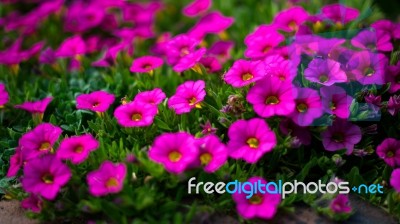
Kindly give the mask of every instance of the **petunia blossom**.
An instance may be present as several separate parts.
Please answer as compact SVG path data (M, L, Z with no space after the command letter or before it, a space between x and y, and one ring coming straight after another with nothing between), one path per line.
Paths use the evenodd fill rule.
M144 56L134 59L134 60L130 68L130 71L133 72L144 73L148 73L161 66L162 66L163 62L163 61L161 58L153 56Z
M275 17L273 23L275 25L280 29L281 29L287 32L295 32L299 30L300 25L306 21L309 15L308 15L307 11L303 8L299 6L294 6L294 7L284 10L278 13Z
M82 94L76 97L77 106L76 104L77 109L90 110L96 112L105 112L115 100L115 96L114 95L104 91L95 91L88 94Z
M117 120L118 124L124 127L142 127L151 125L157 113L157 106L151 104L135 101L129 103L121 105L114 110L114 115Z
M350 40L352 45L361 49L374 51L378 50L379 51L389 52L393 50L393 46L391 42L391 37L390 35L379 30L378 31L364 30L363 30Z
M341 70L340 65L339 63L333 60L329 59L320 59L316 58L318 59L313 59L305 70L304 73L305 78L312 82L315 82L326 86L330 86L336 83L342 83L347 81L347 76L345 72Z
M79 164L85 161L89 156L90 152L94 151L95 150L99 147L99 143L92 135L88 134L83 134L85 135L77 136L73 136L62 140L58 149L56 153L56 156L61 159L69 160L74 164Z
M387 66L387 69L385 73L385 80L390 83L390 87L389 91L390 93L394 93L400 90L400 61L395 65ZM1 106L1 102L0 104Z
M21 201L21 207L27 210L29 210L35 213L40 213L43 207L43 200L38 196L34 194L30 194L29 197L28 197Z
M15 108L24 110L32 114L33 118L38 120L40 124L41 120L42 121L44 113L47 107L53 99L52 97L47 97L43 99L36 101L28 101L18 105L13 106L15 107Z
M231 68L225 73L224 78L223 78L225 82L231 85L236 88L239 88L250 84L256 81L261 79L265 76L265 72L264 65L261 61L249 61L241 59L240 59L236 61L235 61Z
M198 16L198 15L203 13L208 10L211 6L212 2L211 0L194 0L194 1L184 7L183 12L184 15L189 17L193 17Z
M166 97L165 93L159 88L155 88L155 89L147 91L144 91L137 94L134 99L135 102L140 102L148 104L157 105L159 105Z
M386 162L385 163L392 167L400 166L400 141L396 139L392 138L386 138L377 146L376 151L377 155L382 159Z
M212 173L219 169L228 159L228 150L225 145L221 142L217 136L212 134L213 135L208 135L197 140L196 141L197 146L199 150L198 158L196 162L196 165L204 166L204 172Z
M400 168L398 168L394 170L393 171L391 175L390 181L390 185L399 193L400 193Z
M272 31L267 34L254 37L252 41L246 44L247 46L246 51L245 49L244 55L248 58L254 59L258 59L263 58L269 54L274 50L274 48L281 44L284 40L284 36L276 31Z
M335 213L350 213L352 212L352 208L350 205L348 195L340 194L338 194L331 202L329 208Z
M318 91L308 88L298 88L298 94L295 100L296 106L295 110L293 112L290 116L293 121L297 124L301 126L308 126L312 124L314 120L322 116L323 112L323 109L320 96L319 97Z
M111 161L105 160L100 166L97 170L92 171L87 174L86 179L88 186L90 194L96 197L99 197L120 192L123 188L123 184L127 173L127 168L125 164L121 163L112 163Z
M320 89L321 99L322 97L322 103L324 110L326 113L334 115L340 118L345 119L349 118L350 114L350 106L352 103L353 98L347 94L345 90L342 88L338 86L328 86L330 87L325 86Z
M335 151L343 149L346 149L346 154L350 155L353 151L355 143L356 145L360 141L362 136L360 127L351 123L346 120L338 119L333 122L332 126L329 126L326 131L321 133L322 141L324 148L328 151Z
M9 100L9 95L4 84L2 83L0 83L0 109L4 107L4 106Z
M201 108L201 103L204 99L206 95L205 88L205 83L202 79L197 81L187 81L177 87L176 92L168 101L168 107L174 110L176 114L181 114L190 112L194 108Z

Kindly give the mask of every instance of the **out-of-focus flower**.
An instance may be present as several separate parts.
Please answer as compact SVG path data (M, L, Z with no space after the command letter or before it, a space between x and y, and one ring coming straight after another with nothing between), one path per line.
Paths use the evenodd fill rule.
M208 49L207 54L210 55L215 56L219 61L222 65L224 63L231 58L231 51L234 46L234 42L232 41L217 41Z
M351 154L354 148L354 144L355 145L362 139L361 130L358 126L351 123L346 120L336 119L331 126L329 126L327 130L321 133L322 141L324 148L328 151L335 151L343 149L347 149L346 154Z
M333 60L327 59L320 59L316 58L318 59L313 59L305 70L304 73L305 78L313 82L315 82L326 86L330 86L336 83L342 83L347 81L347 76L345 72L341 70L340 65L339 63Z
M93 136L89 134L85 134L85 135L78 136L74 136L62 140L58 149L56 153L56 156L61 159L64 159L69 160L74 164L79 164L85 161L89 156L90 152L94 151L95 150L99 147L99 143Z
M113 46L109 47L100 59L92 63L92 66L97 67L109 67L115 64L116 59L119 53L126 48L126 44L124 43L120 43Z
M179 63L180 59L189 54L195 51L196 46L198 45L199 41L185 34L181 34L176 36L167 42L165 46L165 51L167 58L167 60L168 64L173 66Z
M377 146L376 152L379 157L385 161L388 165L393 167L400 166L400 141L396 139L392 138L386 138L381 144Z
M327 5L321 8L322 13L321 17L324 19L327 19L333 22L338 26L340 27L356 19L359 15L359 11L356 9L349 7L344 6L346 5L338 4L330 4L332 5Z
M86 45L84 40L78 35L75 36L67 38L62 42L60 46L56 51L56 57L67 57L71 58L76 56L78 55L82 55L86 53Z
M3 108L6 103L8 103L9 99L9 95L4 84L2 83L0 83L0 109Z
M273 24L276 25L278 29L281 29L287 32L294 32L298 31L299 27L302 23L306 21L309 16L307 12L303 8L299 6L296 6L282 11L277 14L274 19Z
M201 48L199 49L194 51L180 58L180 60L173 66L173 70L176 72L181 72L185 71L189 69L192 69L199 73L201 73L201 71L197 66L201 59L205 54L206 53L206 49L205 48Z
M125 179L127 170L126 165L122 163L113 163L107 160L103 162L97 170L92 171L88 173L86 178L89 189L90 194L96 197L104 196L110 194L119 193L123 188L123 183Z
M199 62L203 65L207 73L214 73L220 71L222 68L222 66L216 57L210 56L205 57L201 58Z
M202 124L199 126L203 129L202 132L203 135L215 134L217 130L217 128L212 127L212 126L209 120L206 120L208 121L204 124Z
M328 87L323 87L320 89L320 93L322 98L322 104L325 112L329 114L331 114L343 119L347 119L350 115L350 106L352 102L352 97L347 95L346 91L342 88L337 86L330 86Z
M61 188L68 182L72 175L70 169L60 160L53 155L47 155L43 157L38 157L34 159L29 161L24 167L24 175L21 181L23 188L26 192L39 195L46 199L51 200L55 199Z
M238 59L240 60L235 61L231 68L225 73L224 77L224 81L234 87L239 88L247 85L261 79L265 76L265 72L264 65L261 61L247 61L242 59Z
M38 101L28 101L18 105L13 106L15 107L15 108L24 110L32 114L33 118L37 120L39 124L42 121L43 115L47 107L52 100L54 98L50 97L47 97L43 99Z
M55 53L55 51L51 48L49 47L42 51L39 58L39 62L42 64L47 64L51 65L55 63L57 59Z
M151 125L157 113L157 107L154 105L141 102L134 101L126 104L121 105L114 110L114 115L117 120L118 124L124 127L142 127Z
M400 95L395 95L390 97L387 105L387 109L389 113L393 116L395 116L400 110Z
M393 46L391 42L391 38L389 34L383 32L378 30L379 31L364 30L359 33L354 37L352 38L351 43L352 45L361 49L368 50L376 51L376 50L380 51L389 52L393 50Z
M206 35L207 34L217 34L225 30L230 27L233 23L235 18L231 17L226 17L219 12L220 11L214 11L216 12L211 12L205 16L200 19L193 28L188 31L188 35L198 40L202 40Z
M260 35L256 37L253 38L251 42L247 43L246 42L247 47L244 53L245 56L252 59L258 59L263 58L272 52L274 49L276 47L284 41L285 37L281 34L276 31L272 31L265 35Z
M330 209L335 213L350 213L352 212L352 208L349 203L349 200L348 195L340 194L339 194L331 201L330 205Z
M277 143L276 137L274 132L270 129L268 125L263 119L258 118L254 118L248 121L244 120L240 120L236 121L230 126L228 131L229 141L227 144L229 156L236 159L243 159L249 163L255 163L266 153L271 152Z
M212 1L210 0L194 0L194 1L190 3L186 6L184 7L183 12L184 15L190 17L194 17L205 12L211 7L212 3Z
M389 91L390 93L394 93L400 90L400 60L396 65L388 66L385 74L386 76L386 81L391 83L390 87Z
M293 122L291 119L286 119L282 121L281 120L279 127L281 132L285 135L289 135L295 138L300 142L297 142L303 145L307 145L311 144L311 137L312 139L311 133L307 127L302 127ZM296 145L299 146L301 145Z
M135 102L140 102L155 105L159 105L166 97L165 93L159 88L155 88L155 89L148 91L144 91L137 94L134 99Z
M280 81L278 78L266 76L262 79L256 82L254 86L250 88L246 98L248 102L252 104L255 112L260 116L266 118L276 115L279 115L283 116L291 114L295 108L295 100L297 92L292 83L287 81L285 82Z
M157 57L153 56L145 56L134 59L134 60L130 68L131 73L132 72L145 73L150 73L155 69L161 66L162 66L163 62L162 58Z
M92 3L90 4L83 2L77 1L79 2L75 2L68 7L65 15L64 30L71 32L78 33L84 32L99 25L103 20L105 16L105 9L100 7L96 4Z
M42 209L43 205L43 200L38 196L34 194L30 194L29 197L28 197L21 201L21 207L25 209L29 210L35 213L40 213Z
M381 96L375 96L374 94L370 93L370 94L364 97L364 98L366 102L367 103L372 104L378 107L382 106L381 105Z
M190 112L194 108L201 108L201 103L206 95L205 88L205 83L202 79L197 81L188 81L178 86L176 92L168 101L168 107L174 110L176 114L181 114Z
M246 219L258 218L267 219L272 219L275 215L278 209L278 207L281 201L281 196L277 193L268 193L271 192L278 192L278 189L275 189L273 185L267 185L267 181L260 177L252 177L245 181L253 184L258 183L268 187L268 191L264 192L259 192L252 195L249 199L244 192L236 191L232 196L236 204L236 209L240 216ZM245 190L249 192L251 191L250 187L254 185L247 185L243 186Z
M393 170L392 175L391 173L390 184L399 194L400 192L400 168Z
M79 95L76 99L77 105L76 104L77 109L90 110L96 112L105 112L115 100L115 96L112 94L108 93L104 91L96 91L88 94L83 94Z
M196 140L196 144L199 150L198 158L195 163L198 165L204 166L204 172L212 173L219 169L227 160L228 156L228 151L224 144L221 142L217 136L212 134L201 138Z
M8 177L12 177L16 176L18 172L23 165L24 161L25 163L24 155L26 155L22 153L21 148L19 145L15 150L15 154L10 157L10 165L6 176Z
M323 112L322 104L321 99L317 91L309 88L298 88L298 94L295 100L296 106L295 110L290 114L291 119L297 124L301 126L308 126L312 124L314 120L322 116Z
M149 151L149 158L155 162L163 164L164 168L169 172L174 174L178 174L184 172L188 167L191 164L197 159L199 154L194 137L186 132L179 132L177 133L164 133L157 137L154 142Z
M378 20L371 24L371 27L375 29L376 31L380 31L384 33L389 34L391 38L396 39L400 39L400 25L393 22L389 20Z

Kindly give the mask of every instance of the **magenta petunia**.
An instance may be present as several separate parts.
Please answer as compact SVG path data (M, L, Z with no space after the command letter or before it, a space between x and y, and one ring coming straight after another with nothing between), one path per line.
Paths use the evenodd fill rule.
M211 56L207 56L202 58L201 58L199 62L205 69L207 73L214 73L220 71L222 68L222 66L216 57Z
M200 19L193 28L188 31L188 35L198 40L202 40L206 35L207 34L217 34L225 30L230 27L233 23L234 22L234 18L232 17L228 17L224 16L221 12L217 11L214 11L209 13Z
M377 155L386 162L389 166L393 167L400 166L400 141L396 139L392 138L386 138L382 143L377 146L376 151Z
M92 62L92 64L91 65L95 67L109 67L115 64L117 57L120 52L126 48L127 48L127 44L123 43L120 43L109 47L105 52L101 58L96 61Z
M15 105L14 107L18 109L22 109L32 114L43 114L49 104L53 99L52 97L46 97L46 98L36 101L29 101L22 103L24 104Z
M9 99L9 95L4 84L2 83L0 83L0 108L3 108L6 103L8 103Z
M105 160L100 166L97 170L92 171L88 173L86 178L90 194L96 197L104 196L110 194L118 193L122 190L127 171L126 165L122 163L112 163L111 161Z
M377 53L373 53L368 51L363 51L353 54L348 63L348 67L352 68L351 72L352 74L358 82L364 85L375 84L380 85L384 84L385 72L386 68L388 64L388 60L384 54Z
M140 102L148 104L157 105L159 105L166 97L165 93L159 88L155 88L155 89L147 91L144 91L137 94L134 99L135 102Z
M229 151L229 156L236 159L242 159L249 163L256 163L264 154L269 152L273 150L277 143L277 140L274 132L270 129L268 125L263 119L258 118L254 118L250 120L240 120L236 121L230 126L228 131L229 141L227 144Z
M371 27L375 29L376 31L380 31L384 33L389 34L392 39L399 39L400 37L400 25L393 22L389 20L384 19L382 20L378 20L371 24Z
M344 6L346 5L338 4L333 4L329 5L326 5L321 9L323 18L328 19L332 21L337 24L346 24L356 19L359 15L359 11L356 9L349 7Z
M251 42L247 43L246 42L247 47L244 53L244 55L248 58L255 59L259 59L264 57L271 53L274 49L276 47L282 43L285 39L285 37L281 34L276 31L271 31L265 35L261 35L253 38Z
M296 106L295 110L289 116L295 123L301 126L308 126L312 124L314 120L322 116L323 112L323 109L320 96L319 97L318 91L308 88L298 88L297 90L298 94L295 100Z
M49 153L50 152L54 152L53 145L58 139L62 132L62 129L49 123L42 123L37 126L33 129L23 135L19 140L19 144L22 149L23 157L28 160L36 157L40 155Z
M349 122L346 120L338 119L333 122L332 126L329 126L326 131L321 133L322 141L324 148L328 151L335 151L343 149L347 149L346 154L351 154L354 148L354 145L358 143L362 139L361 131L360 127Z
M254 86L250 88L246 98L249 103L253 105L254 111L260 116L266 118L277 115L286 116L291 114L294 110L296 105L294 100L297 94L295 89L291 82L284 82L275 77L266 76L266 77L256 82Z
M77 1L79 2L75 2L68 7L67 6L67 11L65 15L64 22L64 30L69 32L80 33L84 32L99 25L105 17L105 12L104 8L100 8L98 5L93 3L89 4L83 2Z
M76 104L77 109L88 110L90 110L96 112L105 112L115 100L115 96L114 95L104 91L97 91L87 94L82 94L76 97L77 106Z
M203 129L202 132L203 135L215 134L218 129L213 127L209 120L206 120L208 121L204 124L200 124L200 127Z
M223 64L224 63L231 58L231 51L234 46L234 42L232 41L217 41L208 49L207 53L208 55L215 56L219 61L219 62Z
M278 189L275 189L273 185L268 185L268 191L262 190L266 193L259 192L254 194L248 199L247 196L244 192L236 191L232 196L236 204L236 209L240 216L246 219L260 218L265 219L272 219L275 215L277 213L278 207L281 201L281 195L277 193L268 193L274 191L278 192ZM252 177L245 181L253 184L257 184L262 183L264 186L267 185L267 181L260 177ZM244 185L245 190L250 192L250 186L254 185Z
M195 0L183 8L183 13L184 15L190 17L194 17L205 12L211 7L212 3L212 1L210 0Z
M58 49L56 51L56 57L74 57L78 55L81 55L86 53L86 45L83 39L78 35L71 37L65 39Z
M393 95L395 96L390 96L390 97L387 104L387 111L393 116L395 116L400 110L400 95Z
M47 48L41 52L39 59L39 62L42 64L50 64L50 65L55 63L57 59L55 53L55 51L51 48L49 47Z
M196 165L204 166L204 172L212 173L219 169L227 160L228 156L228 151L225 145L221 142L217 136L212 134L201 138L196 140L196 144L199 150L198 158L196 162Z
M121 105L114 110L114 115L119 125L126 127L142 127L151 125L157 113L157 106L155 105L145 103L141 102L133 101L126 104Z
M385 75L386 82L388 82L391 84L390 87L389 91L390 93L394 93L400 90L400 61L395 65L387 66L387 69ZM1 102L0 104L1 106Z
M265 70L265 74L269 76L272 76L277 78L281 81L293 81L297 74L297 66L293 65L291 60L286 60L281 56L276 54L272 54L274 55L269 56L264 59Z
M201 103L204 99L206 95L205 87L205 83L202 79L197 81L187 81L177 87L176 92L168 101L168 107L174 110L176 114L181 114L190 112L194 108L201 108Z
M307 19L309 16L306 10L303 8L299 6L294 6L294 7L284 10L278 13L275 17L273 23L275 25L280 29L281 29L287 32L295 32L299 30L300 25L304 23Z
M289 135L294 138L293 139L292 146L293 148L297 148L301 146L302 145L307 145L311 144L312 135L308 127L302 127L293 122L291 119L285 119L280 122L279 127L280 131L285 135Z
M240 59L236 61L235 61L231 68L225 73L224 77L224 81L234 87L239 88L250 84L258 80L262 79L265 75L265 71L264 64L260 61L249 61L241 59Z
M376 50L380 51L389 52L393 50L393 46L391 42L391 37L390 35L379 30L378 31L364 30L351 39L351 43L352 45L361 49L374 51Z
M390 181L390 185L399 193L400 193L400 168L398 168L394 170L393 171L391 175Z
M350 213L352 212L352 208L350 205L348 195L340 194L338 194L331 202L329 208L335 213Z
M70 170L68 166L63 163L63 162L53 155L47 155L43 157L38 157L30 161L25 165L23 170L24 174L21 181L23 188L26 192L39 195L46 199L51 200L55 199L61 188L68 182L72 175Z
M164 168L169 172L175 174L179 174L183 172L197 159L199 154L197 146L196 141L193 136L185 132L179 132L177 133L164 133L159 136L155 139L153 144L150 148L149 153L149 158L155 162L163 164Z
M135 59L134 60L130 68L131 73L132 72L145 73L150 72L155 69L161 66L162 66L163 62L162 58L161 58L154 56L143 56Z
M28 197L21 201L21 207L24 209L29 210L35 213L40 213L43 207L43 200L38 196L34 194L30 194L29 197Z
M165 48L165 52L167 57L167 61L169 65L173 66L179 63L180 59L189 54L190 53L194 52L196 47L199 43L199 41L185 34L181 34L174 37L167 42Z
M20 146L19 146L15 149L15 153L10 158L10 163L8 171L6 176L9 177L13 177L17 175L19 170L20 170L24 163L25 162L26 162L24 158L25 154L23 154Z
M345 119L349 118L350 114L350 106L352 103L353 98L351 96L347 95L346 91L342 88L338 86L330 86L328 87L323 87L320 89L320 93L322 98L322 103L324 110L326 113L334 115L340 118Z
M305 78L312 82L315 82L326 86L330 86L336 83L342 83L347 81L347 77L346 73L342 70L341 69L340 63L330 59L320 59L316 58L311 61L306 69L305 68L304 74Z
M89 156L90 152L94 151L95 150L99 147L99 143L92 135L88 134L83 134L85 135L77 136L73 136L62 140L58 149L56 153L56 156L61 159L69 160L74 164L79 164L85 161Z
M187 54L179 59L179 61L173 66L173 70L176 72L182 72L192 68L195 69L194 67L198 66L197 65L197 63L199 63L201 59L205 54L206 53L206 49L205 48L201 48L199 49L194 51Z

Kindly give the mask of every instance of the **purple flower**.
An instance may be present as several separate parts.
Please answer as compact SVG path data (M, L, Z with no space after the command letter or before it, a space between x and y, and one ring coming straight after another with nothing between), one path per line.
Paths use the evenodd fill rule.
M393 116L395 116L400 110L400 95L395 95L390 97L387 105L387 109L389 113Z
M177 133L164 133L157 137L154 142L149 151L149 158L154 161L162 164L168 172L175 174L179 174L185 171L198 157L199 152L194 138L193 136L185 132L179 132Z
M337 24L343 25L346 24L351 21L355 20L359 15L359 11L356 9L349 7L347 7L341 4L330 4L332 5L327 5L323 7L322 6L321 12L322 10L322 17L330 20Z
M327 151L335 151L343 149L347 150L346 154L351 154L354 148L354 145L358 143L361 139L361 130L358 126L351 123L345 120L338 119L333 122L332 126L328 127L328 129L321 134L322 140L324 147Z
M96 4L87 4L83 2L75 2L69 6L65 16L64 29L70 32L80 33L88 30L97 26L101 23L105 16L105 9L100 7Z
M181 34L176 36L167 42L165 48L165 52L167 57L167 61L169 65L173 66L179 63L180 59L185 56L194 51L199 42L195 39L185 34Z
M394 93L400 90L400 60L396 65L388 66L387 65L386 76L386 82L390 82L390 87L389 91L390 93ZM0 104L1 106L1 102Z
M209 120L206 120L208 121L204 124L202 124L200 125L203 130L202 129L202 134L204 135L215 134L217 130L217 128L212 127L212 126Z
M347 95L346 91L342 88L337 86L330 86L328 87L323 87L320 89L320 93L322 98L322 104L325 112L329 114L331 114L343 119L347 119L350 115L350 106L352 103L352 97Z
M25 165L24 170L24 175L21 181L23 189L28 193L37 194L48 200L54 200L61 188L68 182L71 177L71 172L67 165L66 165L60 160L53 155L48 155L43 157L38 157L30 161Z
M371 104L375 106L380 107L381 105L381 96L375 96L374 94L370 93L370 94L364 97L364 98L366 102L367 103Z
M58 149L56 153L56 156L61 159L66 159L70 160L73 164L79 164L85 161L89 156L90 152L94 151L95 150L99 147L99 143L93 136L89 134L84 134L86 135L77 136L73 136L69 138L66 138L62 140Z
M201 138L196 140L196 144L199 150L198 159L196 162L196 166L198 164L204 166L204 172L212 173L219 169L227 160L228 156L228 150L223 143L222 144L217 136L212 134Z
M247 61L242 59L238 59L240 60L235 61L231 68L225 73L224 77L224 81L229 84L236 88L239 88L247 85L261 79L265 76L265 72L264 65L261 61Z
M260 116L266 118L276 115L280 115L283 116L291 114L295 108L295 103L296 91L291 82L283 82L278 79L279 78L266 76L262 79L256 82L254 86L250 88L246 98L248 102L252 104L255 112Z
M338 194L336 198L331 201L330 208L334 213L351 213L352 211L352 209L350 205L349 204L349 200L348 195L340 194Z
M357 81L364 85L375 84L380 85L384 84L384 76L386 67L388 64L388 60L385 55L381 54L372 53L367 51L362 51L354 54L351 58L348 64L349 67L352 68L351 72L355 77Z
M392 39L399 39L400 37L400 28L399 24L397 24L389 20L378 20L371 24L371 27L375 29L376 31L380 31L382 32L390 35Z
M393 170L392 175L391 173L390 184L399 194L400 192L400 168Z
M123 188L123 183L125 179L127 171L126 165L122 163L113 163L107 160L102 163L98 170L95 170L88 173L86 178L89 189L90 194L96 197L104 196L110 194L119 193Z
M39 62L42 64L50 64L50 65L55 63L57 58L56 57L55 52L50 46L43 51L41 53L39 58Z
M301 126L308 126L312 124L314 120L322 116L323 112L322 104L321 99L317 91L309 88L298 88L298 94L295 100L296 108L289 117L297 124Z
M311 140L312 138L311 133L307 127L302 127L293 122L291 119L286 119L282 121L281 120L279 127L281 132L285 135L289 135L296 139L296 141L300 143L295 146L300 146L299 144L307 145L311 144Z
M242 158L249 163L255 163L266 153L271 152L277 143L276 137L274 132L270 129L268 125L263 119L258 118L254 118L248 121L244 120L240 120L236 121L230 126L228 131L229 141L227 144L229 151L229 156L233 158L238 159Z
M361 49L374 51L376 50L380 51L389 52L393 50L393 46L391 42L391 37L390 35L379 30L375 32L370 30L364 30L359 33L354 37L352 38L351 43L352 45Z
M222 66L216 57L210 56L205 57L201 58L199 62L203 65L207 73L214 73L220 71L222 68Z
M336 83L342 83L347 81L347 76L345 72L341 70L340 65L340 63L330 59L320 59L316 58L311 61L308 66L306 70L305 68L304 74L305 78L313 82L315 82L326 86L330 86Z
M173 66L173 70L176 72L182 72L192 68L194 70L199 73L201 73L201 72L197 67L196 69L197 64L205 54L206 53L206 49L205 48L201 48L199 49L194 51L187 54L180 58L178 62Z
M400 141L396 139L392 138L386 138L381 144L377 146L376 151L377 155L386 162L389 166L393 167L400 166Z

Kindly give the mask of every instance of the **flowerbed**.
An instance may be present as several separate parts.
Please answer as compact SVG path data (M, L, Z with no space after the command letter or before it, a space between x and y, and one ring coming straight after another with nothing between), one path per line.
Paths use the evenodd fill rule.
M193 2L159 1L140 3L101 0L88 2L56 0L52 1L3 1L0 23L2 37L0 57L0 147L0 193L6 198L18 199L31 217L44 221L61 220L109 221L119 223L190 222L197 213L208 212L233 215L241 220L273 219L277 212L290 212L302 201L333 220L345 220L355 212L347 195L352 193L400 218L400 150L399 121L400 99L399 24L384 19L380 12L370 9L371 2L342 4L332 4L297 2L248 1L244 6L236 2L199 0ZM329 188L309 193L283 193L271 182L285 182L348 184L349 190L343 193ZM218 193L217 183L249 182L241 191ZM251 184L265 186L264 190L249 195ZM191 188L190 181L194 176L196 184L203 181L204 187ZM216 186L215 192L209 193L206 182Z

